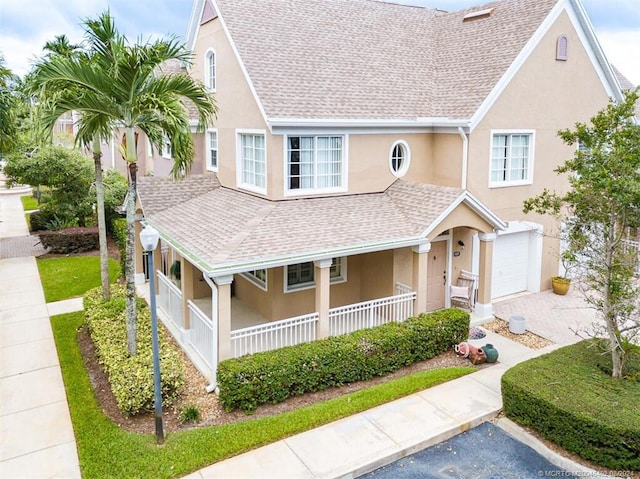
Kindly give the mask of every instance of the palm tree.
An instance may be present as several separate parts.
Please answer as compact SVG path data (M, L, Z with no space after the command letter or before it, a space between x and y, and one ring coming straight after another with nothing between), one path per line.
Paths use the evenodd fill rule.
M154 146L161 151L164 138L169 138L174 161L172 176L179 179L188 172L193 161L194 149L190 128L189 115L185 102L191 102L198 114L198 127L201 132L216 114L215 103L203 84L184 73L162 74L160 65L169 61L189 62L191 55L175 37L132 45L116 29L108 10L96 20L85 20L85 35L87 51L77 56L52 58L38 65L38 81L42 84L69 85L71 93L61 90L52 102L45 116L50 124L63 113L74 109L82 113L76 137L87 143L97 136L102 137L118 128L124 128L124 139L121 152L129 167L130 181L126 207L127 227L126 258L127 336L129 354L136 354L136 299L134 277L134 238L137 160L135 144L136 129L144 132Z
M0 155L4 152L9 151L15 143L15 136L17 131L15 117L15 105L14 84L17 78L5 65L5 61L3 56L0 52Z
M67 36L63 34L55 37L53 41L46 42L42 50L47 52L42 62L36 65L36 69L27 76L28 91L37 91L41 105L35 109L36 115L36 121L44 119L37 119L37 112L50 111L55 103L59 98L59 92L64 90L67 101L72 101L73 93L78 96L76 101L80 107L82 100L82 91L74 85L70 85L66 82L43 82L38 72L46 62L59 58L66 58L79 57L83 53L80 45L72 45ZM105 301L110 299L110 286L108 256L108 248L106 232L106 220L105 216L103 176L101 159L102 155L100 134L96 133L90 140L80 136L76 136L76 144L85 147L91 147L94 164L96 196L96 208L98 220L98 228L100 252L100 263L102 296ZM44 121L42 125L45 138L51 137L55 119L53 123ZM74 108L71 113L78 110Z

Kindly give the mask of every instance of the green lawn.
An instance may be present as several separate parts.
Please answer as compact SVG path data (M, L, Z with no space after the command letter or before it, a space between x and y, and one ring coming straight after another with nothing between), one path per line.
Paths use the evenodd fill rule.
M71 256L65 257L41 259L37 260L38 267L44 291L46 302L53 302L71 298L81 296L90 289L100 286L101 282L100 275L100 260L98 256ZM111 283L115 282L120 274L120 264L116 261L109 258L109 272Z
M104 416L92 391L90 383L76 339L77 330L83 322L83 312L52 317L51 321L61 366L75 434L83 479L132 477L139 478L166 478L179 477L223 459L330 422L473 372L474 368L460 367L426 371L398 379L334 399L274 416L221 426L204 427L168 434L164 446L157 446L153 435L141 435L123 431Z
M39 207L37 200L31 195L24 195L26 196L21 196L22 206L23 204L23 209L26 211L33 210L37 210Z

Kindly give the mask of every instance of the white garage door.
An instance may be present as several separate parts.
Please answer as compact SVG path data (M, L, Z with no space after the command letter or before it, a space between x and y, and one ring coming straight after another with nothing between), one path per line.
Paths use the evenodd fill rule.
M527 289L527 283L529 263L529 239L530 233L527 231L517 233L498 235L495 241L493 256L492 287L492 297L495 298L528 290Z

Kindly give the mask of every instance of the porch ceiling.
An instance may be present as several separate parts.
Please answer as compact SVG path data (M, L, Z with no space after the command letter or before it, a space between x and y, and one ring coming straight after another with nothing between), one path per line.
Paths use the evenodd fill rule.
M217 275L376 250L381 250L413 245L426 241L425 228L440 221L460 203L469 200L468 193L461 189L432 185L410 183L398 180L384 192L368 194L272 201L220 186L213 175L196 176L191 180L197 193L185 187L185 183L175 183L168 179L140 179L139 194L147 222L159 230L163 238L205 272ZM496 227L501 228L501 222L487 210L485 217L495 218Z

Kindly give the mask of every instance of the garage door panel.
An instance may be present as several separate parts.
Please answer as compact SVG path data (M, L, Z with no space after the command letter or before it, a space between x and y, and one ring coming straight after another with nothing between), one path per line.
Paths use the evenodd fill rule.
M499 297L520 292L527 290L527 283L529 264L529 232L521 232L497 236L495 243L493 255L492 288L492 297Z

